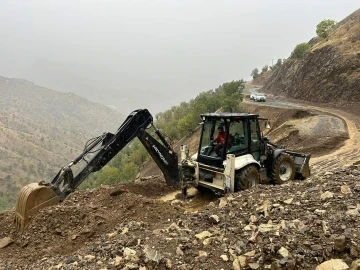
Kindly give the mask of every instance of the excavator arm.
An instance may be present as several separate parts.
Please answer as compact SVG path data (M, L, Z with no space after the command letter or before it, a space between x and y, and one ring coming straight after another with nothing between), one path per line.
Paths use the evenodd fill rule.
M180 177L178 159L177 155L165 139L161 132L153 126L153 118L147 109L140 109L132 112L114 134L110 133L105 133L91 140L87 143L83 152L67 165L61 168L61 169L50 183L43 182L37 183L32 183L26 186L21 190L16 204L15 215L15 224L20 231L24 230L33 215L41 209L48 206L56 204L62 201L70 194L92 173L100 170L120 151L132 140L137 136L162 171L168 185L179 188L183 185ZM85 164L74 173L72 167L81 161ZM158 142L146 129L153 128L154 133L159 138Z

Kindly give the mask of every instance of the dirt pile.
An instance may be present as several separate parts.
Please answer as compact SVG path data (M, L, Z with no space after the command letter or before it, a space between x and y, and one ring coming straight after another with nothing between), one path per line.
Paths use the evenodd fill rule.
M314 102L334 104L352 110L358 110L360 103L360 75L360 9L359 9L342 21L338 23L334 31L332 31L327 39L317 39L311 50L303 59L299 60L289 58L269 79L264 87L264 91L278 95L286 96L292 98Z
M133 183L88 191L76 192L63 204L45 209L34 219L27 232L22 237L16 234L10 222L12 217L10 212L2 214L0 221L0 238L9 237L15 241L0 250L0 269L185 269L313 269L318 265L330 259L338 259L350 266L360 253L360 165L355 165L341 171L328 172L318 179L311 178L305 181L296 181L280 186L263 185L249 190L214 199L203 210L189 213L185 212L192 199L178 198L165 203L155 199L168 192L165 182L157 179L135 184L143 187L138 189L128 189Z

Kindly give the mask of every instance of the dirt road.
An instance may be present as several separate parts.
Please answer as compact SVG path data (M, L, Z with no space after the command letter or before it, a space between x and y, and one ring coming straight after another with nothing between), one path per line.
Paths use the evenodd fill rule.
M312 174L316 176L320 175L330 170L340 169L353 164L360 160L360 117L356 114L333 108L322 105L316 105L310 104L289 102L284 99L280 100L270 96L266 102L267 103L259 103L245 100L245 103L254 105L284 108L295 108L307 110L311 110L337 117L337 118L342 120L345 124L346 130L348 134L348 139L344 141L344 145L338 149L334 148L334 150L327 154L311 158L310 162L312 169Z

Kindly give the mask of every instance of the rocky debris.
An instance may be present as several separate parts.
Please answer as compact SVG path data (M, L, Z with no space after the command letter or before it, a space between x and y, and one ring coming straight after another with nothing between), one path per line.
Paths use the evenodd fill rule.
M13 243L13 240L9 237L5 237L1 239L0 240L0 249L4 248L9 245Z
M360 259L358 259L352 262L350 270L360 270Z
M334 195L335 194L329 191L327 191L323 193L320 195L320 198L324 200L325 199L332 198Z
M346 270L350 268L348 266L343 260L339 259L332 259L325 262L324 262L316 267L316 270Z
M0 250L0 269L22 269L26 264L26 269L46 269L60 267L60 269L176 269L242 269L311 269L331 265L347 265L354 268L360 253L360 215L349 215L348 211L360 211L360 193L355 190L360 181L360 176L355 176L351 173L356 167L351 167L327 176L301 181L296 181L279 186L263 185L244 191L225 196L199 210L192 212L183 211L187 204L186 200L182 199L177 203L159 201L129 192L114 196L109 196L109 189L101 188L90 192L77 192L63 204L45 209L37 216L24 235L18 236L10 225L13 218L9 215L0 220L0 228L7 228L0 231L0 237L11 237L14 242ZM345 185L354 192L345 194L340 188ZM324 199L319 196L327 192L334 195Z

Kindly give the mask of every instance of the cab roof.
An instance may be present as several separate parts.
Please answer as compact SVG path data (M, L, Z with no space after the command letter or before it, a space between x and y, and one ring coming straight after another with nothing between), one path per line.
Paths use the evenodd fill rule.
M225 113L210 113L200 114L201 118L205 117L205 119L208 118L212 118L212 119L216 118L221 119L250 119L259 118L259 115L255 114L247 113L229 113L223 112Z

